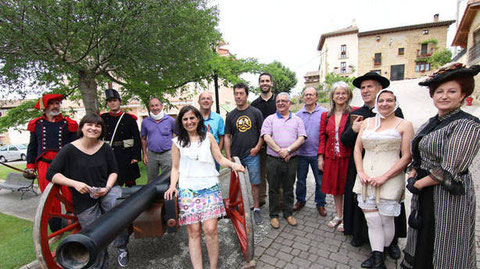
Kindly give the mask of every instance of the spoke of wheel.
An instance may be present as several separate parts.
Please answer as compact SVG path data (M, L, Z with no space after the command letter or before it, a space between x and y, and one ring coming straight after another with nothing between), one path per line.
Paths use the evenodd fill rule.
M80 226L79 222L75 222L75 223L69 225L59 230L48 235L48 239L52 238L60 234L62 234L69 231L76 229L74 228L79 228Z
M66 219L77 220L77 217L73 215L63 214L61 214L50 212L49 215L51 217L65 218Z
M69 201L67 200L63 194L58 193L54 196L63 204L64 204L66 211L71 212L73 212L73 204Z
M236 231L239 242L242 252L244 254L248 246L247 242L247 238L245 230L245 228L241 222L237 219L232 218L232 223Z

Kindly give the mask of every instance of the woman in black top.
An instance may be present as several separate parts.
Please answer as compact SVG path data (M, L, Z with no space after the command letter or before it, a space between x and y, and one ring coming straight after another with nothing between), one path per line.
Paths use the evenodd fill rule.
M77 216L80 223L83 229L107 211L114 207L117 199L121 194L121 188L116 184L118 168L111 148L101 140L105 134L105 126L101 117L95 114L89 114L82 118L77 134L80 138L62 148L53 161L47 172L46 178L53 183L70 187L72 194L74 211ZM106 250L99 254L96 263L90 268L105 268L107 263Z

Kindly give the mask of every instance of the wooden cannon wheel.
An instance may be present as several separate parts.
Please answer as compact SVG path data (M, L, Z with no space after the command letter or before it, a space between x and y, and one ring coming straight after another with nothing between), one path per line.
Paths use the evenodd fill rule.
M35 217L33 231L33 237L35 250L37 258L40 262L43 268L56 269L61 269L61 267L56 263L55 258L56 255L55 250L60 239L70 234L78 233L81 229L80 225L75 214L73 212L73 206L71 201L62 193L59 185L49 183L40 198ZM61 229L55 232L51 232L49 228L49 222L52 218L56 218L62 221ZM52 206L59 201L63 212L55 214L52 210Z
M244 255L246 262L250 262L254 256L254 237L252 213L253 213L250 209L251 204L250 200L252 196L250 180L249 181L248 173L236 173L231 170L229 192L229 198L224 200L227 214L227 218L231 219L234 228L239 241L241 250ZM240 163L239 158L234 157L235 162Z

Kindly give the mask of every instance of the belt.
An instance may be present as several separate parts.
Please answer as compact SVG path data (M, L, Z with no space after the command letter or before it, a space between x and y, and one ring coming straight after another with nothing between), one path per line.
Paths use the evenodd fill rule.
M276 156L268 155L268 157L269 157L280 160L284 161L284 158L283 158L279 156L278 157ZM290 160L295 158L299 155L294 155L296 156L292 156L290 159Z
M43 158L42 156L38 161L41 161L49 164L52 163L53 160Z
M114 141L111 146L114 147L123 147L123 141Z
M160 154L170 151L170 149L160 152L156 152L149 149L147 150L153 153Z

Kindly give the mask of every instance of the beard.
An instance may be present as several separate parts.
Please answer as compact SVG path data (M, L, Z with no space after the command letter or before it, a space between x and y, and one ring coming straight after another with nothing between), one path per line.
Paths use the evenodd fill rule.
M265 88L260 87L260 88L263 93L267 93L271 91L271 87Z

